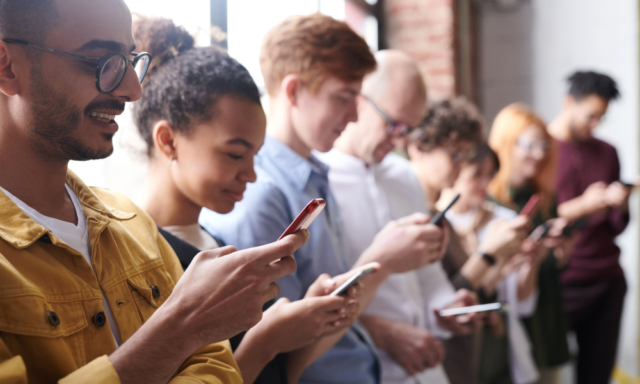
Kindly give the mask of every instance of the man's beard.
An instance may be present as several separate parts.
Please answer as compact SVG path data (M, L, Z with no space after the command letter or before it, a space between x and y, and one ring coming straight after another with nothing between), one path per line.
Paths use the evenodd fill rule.
M31 122L32 128L29 134L30 144L33 150L49 160L55 161L84 160L100 159L108 157L113 151L113 147L94 149L83 143L77 138L83 111L73 106L66 95L55 91L52 87L48 86L36 63L30 71L31 77L30 91L33 98L33 105L31 109ZM113 134L103 134L105 141L111 141Z

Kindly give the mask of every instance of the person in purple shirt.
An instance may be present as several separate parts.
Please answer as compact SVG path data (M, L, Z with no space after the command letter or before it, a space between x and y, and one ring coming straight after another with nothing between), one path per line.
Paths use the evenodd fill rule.
M581 220L585 223L578 236L568 266L561 276L565 309L569 318L571 329L576 333L579 349L577 368L577 382L582 384L599 383L608 383L615 361L626 283L622 269L619 263L620 250L614 242L616 237L623 232L629 221L628 199L632 188L620 182L620 166L616 150L613 146L592 136L606 112L610 101L618 99L619 93L616 82L608 76L593 72L576 72L569 79L570 89L560 114L548 127L549 133L559 142L560 154L557 173L558 214L571 222Z

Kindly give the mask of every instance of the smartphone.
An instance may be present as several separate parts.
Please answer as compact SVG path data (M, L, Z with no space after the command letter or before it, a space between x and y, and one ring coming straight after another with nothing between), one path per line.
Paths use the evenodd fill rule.
M530 218L534 216L540 201L540 195L536 193L536 194L532 195L528 202L526 204L520 212L519 215L522 216L526 216Z
M626 187L630 188L634 188L638 186L639 185L635 183L631 183L625 182L621 180L619 180L620 183Z
M370 267L359 271L331 293L330 296L334 296L343 295L347 293L350 288L358 284L359 281L373 272L377 271L377 267Z
M300 229L304 229L308 228L311 223L315 220L325 207L326 203L324 199L314 199L307 204L289 226L285 231L279 238L278 240L280 240L287 236L296 232Z
M439 226L441 226L442 219L443 219L447 211L457 202L461 195L457 194L448 205L445 209L437 214L430 220L429 224L433 224Z
M579 231L583 229L587 224L589 219L585 218L580 219L574 221L574 222L564 227L562 234L565 237L571 237L574 231Z
M450 316L454 316L472 313L484 312L491 311L498 311L505 312L509 311L508 305L501 303L494 303L462 307L457 308L443 309L439 311L440 316L445 317Z
M537 227L533 230L530 236L530 239L534 242L536 242L546 236L550 230L552 226L545 222Z

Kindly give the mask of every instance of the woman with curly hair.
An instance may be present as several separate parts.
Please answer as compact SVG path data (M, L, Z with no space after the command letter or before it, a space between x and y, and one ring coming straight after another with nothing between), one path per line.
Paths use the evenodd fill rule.
M412 164L424 193L428 208L432 210L445 208L437 204L443 190L453 186L460 173L461 164L474 156L479 145L484 142L484 127L481 115L474 106L461 97L436 103L432 105L419 131L412 135L407 151ZM478 292L485 277L493 265L503 263L521 251L528 226L528 219L520 217L510 220L496 220L492 222L483 241L470 251L466 250L460 237L452 229L447 251L442 261L442 265L456 290L466 289ZM472 336L451 338L445 342L447 353L444 363L445 369L452 383L473 383L478 379L474 365L476 347Z
M221 242L198 225L198 217L203 207L222 213L230 212L237 201L241 200L247 184L256 181L253 158L265 140L266 120L257 87L246 68L217 47L194 47L194 39L182 28L165 19L142 19L134 23L134 35L139 48L149 52L154 56L154 66L150 69L143 87L141 99L134 106L135 123L148 148L149 165L142 206L159 226L160 232L174 248L185 270L198 252L224 246ZM264 312L262 319L255 327L229 340L245 383L284 383L297 380L291 372L300 372L309 361L297 357L294 364L288 356L329 334L333 334L350 325L356 304L350 297L327 297L340 279L330 280L328 275L322 275L311 285L304 299L293 302L281 298Z

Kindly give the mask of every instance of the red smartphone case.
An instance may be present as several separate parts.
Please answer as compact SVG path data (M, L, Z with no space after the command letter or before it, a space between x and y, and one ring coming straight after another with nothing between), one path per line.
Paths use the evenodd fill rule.
M519 215L522 216L526 216L530 217L534 215L540 201L540 195L536 193L536 194L532 195L528 202L526 204L520 212Z
M306 229L320 213L324 208L326 204L325 199L314 199L308 203L294 220L280 237L278 240L280 240L285 237L296 232L300 229Z

